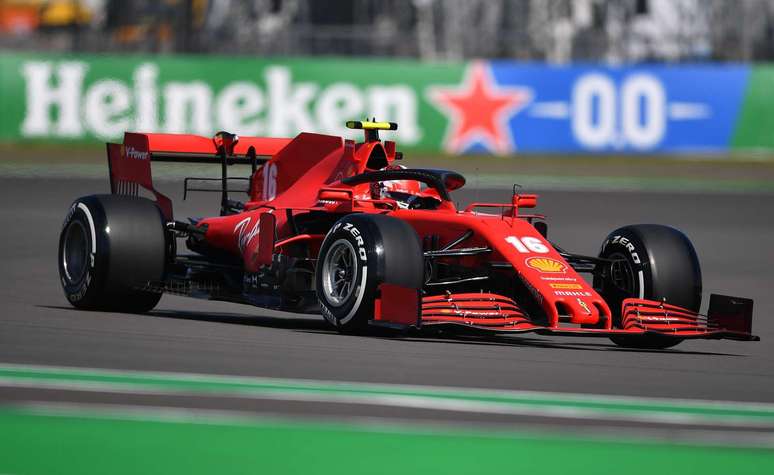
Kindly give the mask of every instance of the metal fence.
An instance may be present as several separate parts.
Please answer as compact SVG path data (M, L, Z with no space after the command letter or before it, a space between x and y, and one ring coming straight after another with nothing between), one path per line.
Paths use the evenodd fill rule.
M428 60L457 60L481 57L548 61L558 63L577 61L635 62L640 61L761 61L774 59L774 0L84 0L78 1L0 0L0 49L94 52L177 52L257 55L417 57Z

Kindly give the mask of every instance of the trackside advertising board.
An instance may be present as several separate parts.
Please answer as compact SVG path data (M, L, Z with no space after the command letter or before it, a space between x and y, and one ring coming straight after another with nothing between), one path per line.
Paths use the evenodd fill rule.
M344 129L344 121L368 117L399 122L399 130L391 136L404 148L431 152L508 154L516 152L565 153L725 152L732 148L774 149L774 68L737 65L644 65L613 67L589 64L562 66L506 61L430 64L411 61L356 59L251 58L190 56L70 56L0 52L0 142L96 142L120 139L125 130L199 134L208 136L219 130L257 136L292 136L303 130L356 137L361 134Z

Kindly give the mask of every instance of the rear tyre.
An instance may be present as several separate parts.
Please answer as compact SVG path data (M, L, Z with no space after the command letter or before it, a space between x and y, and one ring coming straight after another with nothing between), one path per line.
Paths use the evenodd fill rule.
M324 318L342 332L360 332L365 330L372 318L379 284L386 283L419 289L423 286L424 271L422 249L417 235L410 225L398 219L381 215L361 214L351 214L337 221L326 236L320 249L315 276L317 295Z
M665 298L667 303L683 307L698 312L701 302L702 283L699 261L693 246L685 234L669 226L647 224L625 226L610 233L602 245L599 257L617 260L606 277L595 276L594 285L609 305L613 314L613 327L621 328L621 305L623 300L631 297L661 301ZM655 335L626 336L618 335L610 338L613 342L623 347L650 349L664 349L678 344L683 340Z
M60 278L66 298L74 307L87 310L117 311L135 313L148 311L155 307L163 294L148 289L149 283L162 281L166 260L167 239L162 215L158 207L152 201L142 198L111 195L92 195L77 199L71 206L64 222L59 242L58 263Z

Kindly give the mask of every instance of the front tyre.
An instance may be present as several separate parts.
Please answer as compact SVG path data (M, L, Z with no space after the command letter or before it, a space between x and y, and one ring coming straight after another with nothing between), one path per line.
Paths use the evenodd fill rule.
M613 326L621 329L621 305L623 300L630 297L660 301L665 299L667 303L698 312L701 302L702 282L699 261L693 246L685 234L674 228L661 225L646 224L627 226L617 229L608 235L601 248L600 257L615 260L605 277L595 275L594 286L607 302L613 313ZM616 335L610 339L619 346L635 348L662 349L677 345L683 340L656 335Z
M388 216L365 214L351 214L337 221L325 237L319 253L315 277L317 295L324 318L342 332L359 332L366 329L369 321L373 318L374 306L380 284L387 283L420 290L423 283L424 271L422 251L419 240L413 228L405 222Z
M159 209L152 201L142 198L111 195L92 195L77 199L71 206L65 219L59 241L58 263L60 279L66 298L74 307L86 310L118 311L134 313L150 311L161 298L162 293L147 290L148 283L162 281L166 259L167 239L162 216Z

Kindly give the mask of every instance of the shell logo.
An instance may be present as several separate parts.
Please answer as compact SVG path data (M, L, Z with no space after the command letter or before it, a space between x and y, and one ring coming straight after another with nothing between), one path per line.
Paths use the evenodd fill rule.
M541 272L550 273L565 273L567 268L566 265L561 262L551 258L543 257L532 257L525 260L526 265Z

